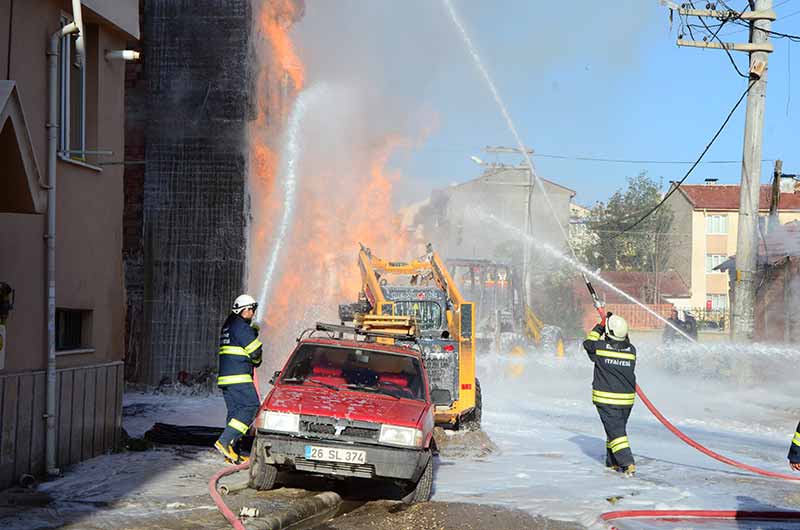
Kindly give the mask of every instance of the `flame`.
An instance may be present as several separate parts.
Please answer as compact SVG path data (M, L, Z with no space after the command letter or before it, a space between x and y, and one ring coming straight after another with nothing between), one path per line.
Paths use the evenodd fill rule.
M371 137L367 151L352 150L352 170L345 174L323 174L318 170L309 170L298 177L293 223L282 251L268 300L259 317L266 324L261 333L268 352L263 371L274 368L286 359L299 332L320 320L336 321L338 305L355 301L362 284L357 264L358 243L362 242L387 258L405 259L416 257L392 203L392 190L402 175L387 168L389 160L398 149L413 147L413 143L400 136L386 135L378 138ZM274 243L276 222L282 211L281 185L277 182L278 146L292 102L307 83L305 68L294 47L288 31L301 14L292 0L261 1L256 20L261 40L258 47L260 64L257 79L256 115L250 129L250 183L253 200L253 220L251 224L249 285L251 289L262 284L266 256Z
M290 243L286 247L281 275L272 290L272 295L267 307L265 320L272 342L278 346L289 347L301 329L313 325L316 320L337 321L338 304L355 302L361 286L360 273L357 266L358 242L363 243L385 257L407 258L408 244L392 204L392 187L400 177L400 173L386 169L390 156L398 148L408 144L401 139L387 136L366 162L369 169L360 176L352 176L349 182L338 188L328 183L329 179L323 176L305 176L299 194L298 205ZM290 351L274 351L276 360L283 360Z

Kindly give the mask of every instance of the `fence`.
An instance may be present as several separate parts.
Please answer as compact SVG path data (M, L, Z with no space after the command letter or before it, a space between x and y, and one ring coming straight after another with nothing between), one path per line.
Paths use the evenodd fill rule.
M115 449L119 446L123 385L123 362L113 362L104 364L57 370L57 465L62 468ZM46 372L39 371L0 376L0 490L10 486L24 473L42 475L45 470L45 422Z
M606 311L623 316L628 322L629 328L635 330L655 330L664 328L664 322L642 307L635 304L607 304ZM694 308L688 310L695 319L698 331L725 331L729 329L730 318L727 310L709 310L705 308ZM669 318L674 308L673 304L658 304L646 306L665 319ZM596 320L596 315L591 316Z

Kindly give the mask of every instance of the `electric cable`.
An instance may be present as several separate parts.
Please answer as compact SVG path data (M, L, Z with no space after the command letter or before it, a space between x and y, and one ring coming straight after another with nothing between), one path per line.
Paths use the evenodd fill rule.
M723 21L719 26L719 28L712 34L711 38L712 42L715 38L717 40L726 54L734 69L738 75L744 78L749 78L749 75L744 74L739 68L730 52L724 43L718 35L719 31L724 25L726 21ZM702 16L698 17L707 31L711 33L712 31ZM693 9L694 7L693 2L689 2Z
M637 226L651 215L662 206L671 195L675 193L691 174L714 143L724 129L739 106L754 85L757 80L753 80L749 83L747 88L742 94L710 141L686 173L665 195L663 199L635 222L621 230L617 235L611 237L612 240L619 237Z

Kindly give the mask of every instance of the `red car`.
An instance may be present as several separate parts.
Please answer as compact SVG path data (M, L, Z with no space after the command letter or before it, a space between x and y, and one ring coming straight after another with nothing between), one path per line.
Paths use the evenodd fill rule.
M250 486L259 490L272 489L278 470L302 472L327 476L393 480L407 486L410 491L405 499L411 502L427 501L431 496L434 415L427 374L419 350L412 347L382 344L368 336L363 340L347 340L330 331L334 329L353 329L319 324L317 329L329 332L324 337L302 336L282 370L275 373L271 382L274 386L263 402L255 423L256 435L251 455Z

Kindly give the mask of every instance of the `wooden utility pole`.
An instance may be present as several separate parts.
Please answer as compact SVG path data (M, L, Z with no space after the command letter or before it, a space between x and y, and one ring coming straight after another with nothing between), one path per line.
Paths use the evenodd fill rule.
M669 8L685 16L714 17L721 21L746 20L750 23L750 38L747 44L699 41L678 40L678 45L695 47L747 52L750 56L749 77L750 88L748 92L742 163L735 278L733 288L733 304L731 315L733 340L750 341L753 335L758 247L758 216L760 193L760 172L766 88L768 56L773 50L768 33L776 15L772 8L772 0L749 0L752 11L743 13L708 9L689 9L667 1Z
M734 305L732 309L732 336L735 341L748 341L753 339L758 249L758 217L760 194L760 174L766 90L768 51L755 51L750 53L750 81L752 85L748 94L744 139L736 256L736 270L734 288ZM757 45L768 42L771 22L768 18L751 21L750 42ZM755 11L764 11L771 10L773 0L755 0Z

